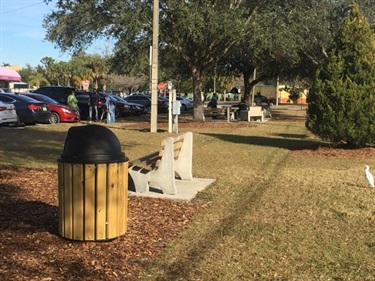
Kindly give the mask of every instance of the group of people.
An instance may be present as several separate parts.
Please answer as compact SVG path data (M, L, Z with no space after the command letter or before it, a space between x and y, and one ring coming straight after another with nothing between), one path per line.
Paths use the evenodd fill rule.
M238 105L239 108L236 110L234 114L236 116L233 118L238 119L240 116L240 111L247 110L248 110L248 106L246 103L245 97L244 99L243 97ZM217 93L214 93L210 101L207 106L213 108L217 108L218 102L218 97ZM213 118L214 119L217 117Z
M92 93L89 93L88 104L89 113L88 120L89 122L93 121L93 114L95 114L94 117L94 121L99 121L99 116L98 105L100 100L100 96L98 90L94 89ZM104 115L105 112L106 114L106 123L115 123L115 111L116 107L114 103L108 94L106 94L105 97L105 110L103 110L102 115L100 119L102 119ZM78 101L75 95L74 91L72 91L68 97L67 102L68 106L69 106L75 110L80 114L80 109L78 105Z

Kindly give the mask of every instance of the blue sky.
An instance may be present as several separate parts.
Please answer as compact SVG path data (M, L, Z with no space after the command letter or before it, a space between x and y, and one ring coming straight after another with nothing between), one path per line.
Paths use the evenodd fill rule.
M45 35L45 31L42 26L44 16L50 12L55 6L56 0L53 0L48 6L41 0L0 0L0 65L6 63L12 65L20 65L25 68L27 63L34 67L41 64L40 61L43 57L51 57L58 61L70 61L70 55L61 53L51 42L44 40ZM94 46L90 53L103 53Z

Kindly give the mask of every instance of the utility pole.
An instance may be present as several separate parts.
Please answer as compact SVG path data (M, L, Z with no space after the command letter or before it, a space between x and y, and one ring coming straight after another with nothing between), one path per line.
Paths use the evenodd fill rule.
M157 132L157 115L158 87L157 89L158 81L158 48L159 26L159 0L154 0L153 9L153 31L152 54L152 58L151 81L151 123L150 132Z

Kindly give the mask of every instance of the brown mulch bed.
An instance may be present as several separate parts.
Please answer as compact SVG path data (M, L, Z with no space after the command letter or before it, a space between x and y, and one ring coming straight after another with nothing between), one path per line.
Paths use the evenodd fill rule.
M301 154L307 156L321 156L341 158L358 158L362 159L375 157L375 147L367 147L358 149L342 148L333 147L329 145L319 145L306 149L296 150L291 153L297 154Z
M126 234L111 241L105 242L85 242L68 240L58 235L58 210L57 169L33 169L14 167L0 167L0 239L1 243L0 280L136 280L141 267L143 267L160 253L162 249L184 229L193 215L205 206L196 200L189 202L184 202L129 196L128 201L128 218Z

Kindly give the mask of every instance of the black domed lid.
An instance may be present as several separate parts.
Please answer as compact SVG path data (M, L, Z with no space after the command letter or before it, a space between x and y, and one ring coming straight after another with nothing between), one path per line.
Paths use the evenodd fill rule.
M87 164L115 163L128 161L128 159L122 151L121 153L121 146L119 141L113 132L104 126L96 125L89 125L85 126L81 126L71 127L68 131L67 138L66 138L63 152L58 160L60 162Z

